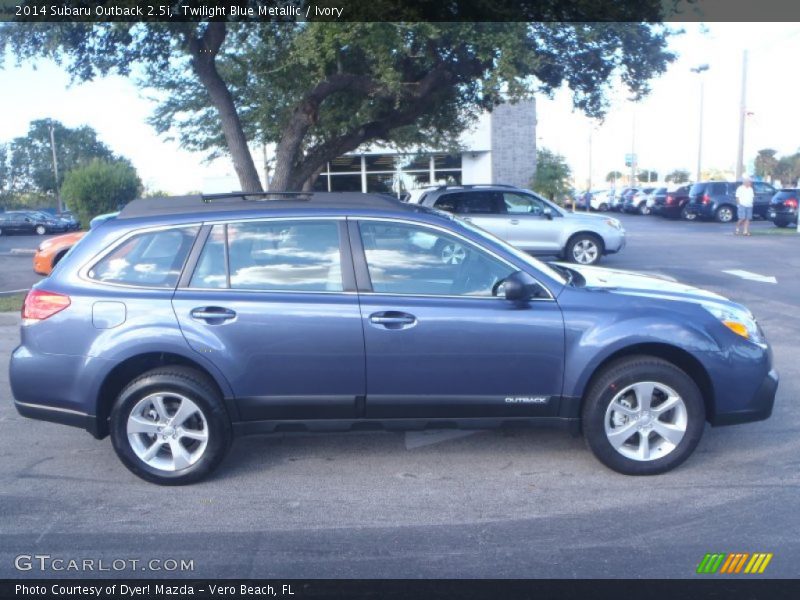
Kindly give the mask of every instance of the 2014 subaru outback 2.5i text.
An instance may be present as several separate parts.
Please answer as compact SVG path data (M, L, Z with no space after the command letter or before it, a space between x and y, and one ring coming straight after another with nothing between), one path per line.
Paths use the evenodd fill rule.
M557 425L582 434L598 459L616 472L638 475L662 473L682 463L697 446L707 421L716 426L765 419L771 414L778 381L765 335L746 308L711 292L635 273L570 264L545 264L473 225L446 213L375 194L280 194L196 196L138 200L88 234L25 299L20 343L11 357L10 380L17 410L28 417L83 427L99 439L109 435L120 459L135 475L163 485L196 482L218 466L236 435L290 431L399 430L445 427L488 428L512 425Z

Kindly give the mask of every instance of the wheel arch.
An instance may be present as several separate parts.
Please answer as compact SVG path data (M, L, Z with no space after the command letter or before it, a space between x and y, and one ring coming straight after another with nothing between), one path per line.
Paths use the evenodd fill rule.
M143 352L129 357L115 365L105 376L99 387L95 400L95 411L96 427L93 433L99 440L109 435L109 425L108 420L115 401L122 389L135 378L148 371L158 367L177 365L193 368L207 377L214 385L232 417L236 415L234 403L226 400L230 397L225 392L227 386L225 382L221 382L214 373L199 362L183 355L171 352Z
M599 375L612 363L620 359L631 356L644 355L662 359L676 366L685 372L697 385L702 395L705 412L706 420L713 419L715 412L715 397L714 387L708 372L701 362L689 352L679 347L661 342L643 342L624 347L613 352L603 358L582 377L583 384L580 389L579 415L582 412L586 394Z
M581 229L569 233L566 240L563 245L563 253L564 257L568 258L569 245L578 237L585 235L593 237L600 245L600 255L602 256L605 252L605 241L602 235L598 232L586 229Z

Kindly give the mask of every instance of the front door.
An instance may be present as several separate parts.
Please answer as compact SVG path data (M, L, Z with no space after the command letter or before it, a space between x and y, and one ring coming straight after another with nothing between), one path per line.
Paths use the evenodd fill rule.
M529 252L559 254L562 249L560 242L560 228L553 220L562 217L541 200L533 196L516 192L503 192L503 206L507 216L507 233L505 239L512 245Z
M351 260L343 261L339 241L346 238L344 221L317 219L275 219L214 225L189 280L181 283L172 303L186 341L197 352L213 362L224 374L234 391L242 420L341 418L356 418L365 390L364 351L361 318L353 281Z
M492 293L501 293L496 284L518 269L467 240L427 225L364 219L350 224L365 339L367 375L366 417L377 418L430 418L532 416L556 416L561 393L564 355L564 328L561 310L553 299L535 300L520 306ZM458 263L443 261L434 249L445 244L457 245L462 249Z

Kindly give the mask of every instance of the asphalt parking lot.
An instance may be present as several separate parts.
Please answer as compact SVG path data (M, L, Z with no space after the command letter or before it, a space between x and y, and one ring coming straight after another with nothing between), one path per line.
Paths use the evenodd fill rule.
M190 577L364 577L438 578L531 577L691 577L706 552L774 552L766 577L798 577L800 553L797 525L800 512L800 317L800 235L761 235L773 225L756 222L753 238L734 237L732 226L664 221L656 217L621 217L628 231L628 248L604 261L605 266L658 273L719 292L752 308L773 346L781 381L773 418L759 423L706 430L698 450L686 464L672 472L652 478L632 478L610 472L593 458L581 439L556 431L383 433L266 436L238 440L218 472L206 482L183 488L161 488L136 479L118 462L108 439L98 442L81 430L20 418L12 407L6 368L0 369L0 577L87 575L73 572L17 572L13 561L19 554L44 554L67 559L193 559L194 571L169 574ZM0 247L1 284L34 282L29 257L11 256ZM0 314L0 361L5 363L18 338L16 314ZM158 576L164 573L125 570L92 575ZM21 243L22 235L0 240Z

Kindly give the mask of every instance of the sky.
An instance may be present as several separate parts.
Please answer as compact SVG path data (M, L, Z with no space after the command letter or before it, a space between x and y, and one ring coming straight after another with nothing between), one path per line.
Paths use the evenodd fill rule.
M696 172L699 124L700 78L704 77L703 167L733 171L736 162L743 50L748 49L746 112L754 113L746 120L745 163L751 162L758 149L770 147L785 155L800 149L800 124L794 66L800 53L800 23L683 23L674 27L685 32L671 38L670 47L679 56L664 75L651 82L652 91L644 101L633 104L620 86L611 95L612 105L603 123L593 122L572 108L571 94L564 88L551 98L537 97L537 144L564 155L573 170L578 187L585 187L589 180L590 146L593 188L602 187L607 173L612 170L626 172L624 157L635 148L639 166L664 174L678 168ZM213 181L231 177L234 169L226 158L207 164L203 154L184 151L177 143L160 137L145 121L155 106L130 80L115 75L74 85L60 67L46 60L17 67L12 57L0 72L0 143L25 134L32 119L53 118L70 127L90 125L113 151L131 159L147 188L176 194L206 189ZM710 69L700 76L690 69L706 63Z

